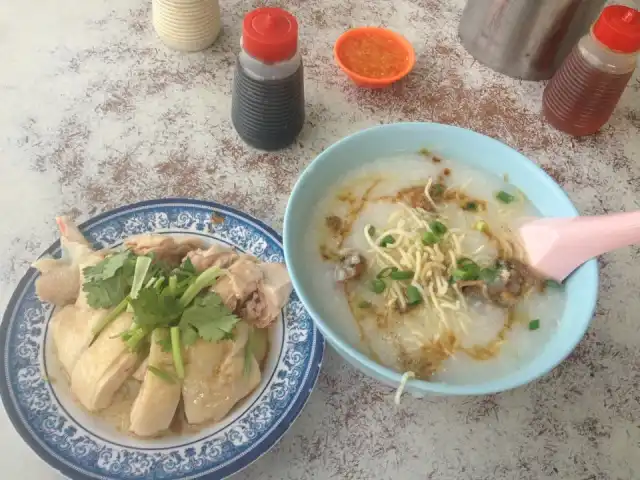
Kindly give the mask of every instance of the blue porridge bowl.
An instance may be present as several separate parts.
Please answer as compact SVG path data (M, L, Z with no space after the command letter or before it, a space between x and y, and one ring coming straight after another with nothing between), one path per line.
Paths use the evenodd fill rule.
M508 175L509 182L522 190L541 214L550 217L577 217L578 212L563 190L541 169L521 154L500 142L475 132L453 126L431 123L398 123L373 127L348 136L325 150L307 167L298 180L289 199L284 220L284 246L286 262L296 291L326 339L345 360L362 372L388 385L396 387L400 384L401 374L370 359L339 330L340 321L326 321L330 318L327 304L331 301L314 290L314 270L308 267L308 251L301 240L312 227L317 206L347 173L377 159L416 152L425 147L438 156L473 167L495 176ZM429 395L481 395L503 391L524 385L547 373L565 359L576 346L586 332L595 310L598 288L598 268L596 260L591 260L575 271L565 283L566 303L555 333L548 342L542 344L539 353L529 362L503 376L483 383L465 384L451 384L418 380L409 380L405 390L417 396Z

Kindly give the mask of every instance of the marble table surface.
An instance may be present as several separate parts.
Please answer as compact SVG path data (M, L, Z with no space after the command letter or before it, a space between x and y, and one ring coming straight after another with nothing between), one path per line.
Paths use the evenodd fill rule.
M230 87L243 14L262 2L231 0L222 1L223 33L211 50L187 55L170 51L159 42L150 23L150 0L37 1L27 0L0 3L0 213L0 309L32 260L55 239L54 215L68 213L81 219L124 203L165 196L185 196L215 200L243 209L280 229L288 195L299 173L319 152L343 136L374 124L407 120L452 123L493 136L525 153L558 181L583 213L598 214L639 208L640 187L640 79L634 77L609 125L592 138L572 139L549 128L538 114L543 85L505 78L476 63L460 46L455 32L464 0L338 0L265 2L287 7L300 21L302 51L306 67L307 123L296 145L281 152L265 154L247 147L235 134L230 122ZM535 384L502 394L478 398L405 398L399 408L393 407L392 392L355 371L329 350L316 388L304 412L277 447L235 478L244 479L522 479L640 479L640 274L638 248L626 248L601 258L602 280L597 314L588 333L569 359ZM359 91L342 76L332 60L332 42L349 26L381 23L401 32L414 44L418 58L415 71L407 81L385 92ZM25 446L2 411L0 415L0 470L3 480L60 478Z

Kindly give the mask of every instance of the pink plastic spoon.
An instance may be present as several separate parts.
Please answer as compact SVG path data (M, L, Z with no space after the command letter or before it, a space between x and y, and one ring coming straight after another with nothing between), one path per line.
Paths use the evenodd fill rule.
M636 243L640 243L640 211L598 216L583 216L571 218L546 218L529 221L520 227L519 233L528 256L531 267L545 277L561 282L578 267L588 260L607 252Z

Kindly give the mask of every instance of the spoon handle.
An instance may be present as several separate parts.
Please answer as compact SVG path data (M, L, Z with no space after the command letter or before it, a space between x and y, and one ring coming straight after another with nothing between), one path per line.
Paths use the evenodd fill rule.
M521 227L520 232L531 266L540 273L560 282L579 266L588 260L610 251L636 243L640 243L640 211L598 216L583 216L572 218L544 218L527 223Z
M568 222L563 222L557 233L561 237L562 244L573 247L578 249L584 261L610 251L636 243L640 243L640 210L635 212L619 213L610 215L577 217Z

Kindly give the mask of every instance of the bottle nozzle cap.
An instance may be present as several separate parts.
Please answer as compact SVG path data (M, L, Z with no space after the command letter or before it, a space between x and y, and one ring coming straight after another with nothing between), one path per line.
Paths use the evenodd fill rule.
M636 9L622 5L615 5L604 8L600 16L593 26L593 35L603 44L612 50L624 53L633 53L640 50L640 12Z
M250 12L244 17L242 40L245 51L255 58L268 63L277 63L291 58L297 50L298 36L298 24L296 18L285 10L279 8L263 7Z

